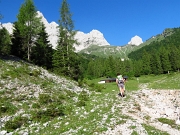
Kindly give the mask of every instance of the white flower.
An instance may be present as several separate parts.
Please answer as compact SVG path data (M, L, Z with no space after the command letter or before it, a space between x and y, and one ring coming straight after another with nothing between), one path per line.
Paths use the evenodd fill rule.
M70 122L66 122L65 125L68 125L69 123Z
M92 112L94 112L93 108L91 111Z

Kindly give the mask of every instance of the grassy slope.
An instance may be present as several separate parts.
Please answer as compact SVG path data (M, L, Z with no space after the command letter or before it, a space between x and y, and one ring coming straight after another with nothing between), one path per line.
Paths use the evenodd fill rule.
M143 43L138 46L130 45L126 44L128 45L120 46L112 46L114 45L108 46L101 46L93 45L85 49L80 51L79 53L85 53L94 55L102 57L107 57L111 55L111 56L116 57L124 58L128 58L128 54L132 52L133 51L137 51L135 50L139 49L144 46L148 45L153 42L157 42L162 40L167 36L171 35L173 31L173 29L165 29L162 34L157 34L159 35L154 36L147 40Z
M41 73L45 71L40 68L20 62L0 61L0 88L1 86L0 95L1 99L0 113L1 117L9 116L11 117L6 117L11 124L8 129L3 126L1 130L5 130L12 131L19 134L23 132L27 132L33 135L49 134L73 134L77 135L86 134L86 135L99 134L109 128L113 128L116 125L125 123L128 119L133 119L121 113L121 106L116 106L121 104L121 100L117 97L118 91L117 87L115 83L99 84L96 83L101 79L87 80L87 82L91 87L88 93L84 91L77 93L71 92L77 88L77 83L72 82L64 78L53 75L49 78L50 74L46 76ZM179 83L180 73L170 75L150 76L141 76L138 81L137 78L132 78L127 81L126 88L128 94L124 101L128 101L131 97L130 91L134 91L138 90L138 86L145 83L154 88L159 89L167 89L166 84L172 83L172 85L168 85L170 89L180 89ZM18 129L13 131L12 123L19 124L20 125ZM34 96L37 91L38 91L42 98ZM162 132L153 128L152 131L158 133ZM63 115L60 113L63 105ZM57 79L53 79L54 76ZM64 83L65 87L62 87Z

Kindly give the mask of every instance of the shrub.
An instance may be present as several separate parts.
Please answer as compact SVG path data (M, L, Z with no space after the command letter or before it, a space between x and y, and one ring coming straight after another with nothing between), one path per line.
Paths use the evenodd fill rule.
M36 121L46 122L56 117L65 115L64 112L64 107L60 105L59 106L55 104L51 104L51 106L50 104L46 110L40 110L36 112L34 112L32 119Z
M78 107L85 106L86 105L86 101L90 100L89 99L89 97L87 93L88 92L83 91L79 94L78 98L79 102L78 100L77 105Z
M33 103L32 106L32 108L40 108L40 105L37 103Z
M13 114L17 111L17 107L15 106L11 103L7 101L5 103L5 101L1 103L0 104L0 115L7 113L8 114ZM2 101L2 100L1 99L1 101Z
M35 69L33 70L28 74L31 76L37 77L41 74L40 70Z
M23 125L25 125L25 127L28 123L28 118L19 116L17 117L15 117L14 120L10 120L5 123L5 129L9 132L11 132L17 129L18 128L19 128Z
M42 104L47 104L52 102L51 96L47 94L40 94L39 97L39 103Z
M105 86L101 85L98 84L93 83L89 84L89 87L91 87L91 90L94 91L99 92L103 92L101 91L105 88L103 87Z

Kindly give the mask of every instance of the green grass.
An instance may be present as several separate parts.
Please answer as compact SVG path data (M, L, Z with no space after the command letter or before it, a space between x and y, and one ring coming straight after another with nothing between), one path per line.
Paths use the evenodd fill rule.
M180 126L175 123L175 120L173 120L165 118L158 118L158 121L164 124L168 124L169 125L173 128L180 130Z
M87 79L87 84L90 84L88 85L93 84L98 85L104 88L104 92L108 92L114 90L118 92L119 92L119 90L116 83L114 82L108 83L98 84L99 81L103 79L106 79L104 78L96 78L98 79L88 80ZM138 85L139 85L137 80L135 79L137 78L132 78L128 80L127 80L125 84L125 87L127 91L134 91L138 90Z
M180 79L180 73L178 72L174 73L167 74L157 75L148 75L139 77L139 83L141 84L146 83L148 84L148 88L157 89L166 89L164 90L171 89L180 89L180 83L179 85Z
M147 131L148 135L170 135L166 132L164 132L160 130L155 128L155 127L150 126L146 124L142 124L142 125L145 129Z
M14 131L14 134L16 134L25 127L32 126L29 132L32 135L37 135L46 134L51 135L58 134L91 135L95 133L100 133L107 130L109 126L110 127L114 128L114 126L120 124L124 124L128 120L132 118L121 112L123 106L121 106L121 101L126 102L132 97L128 92L138 91L140 84L148 84L148 87L156 88L157 89L163 87L169 81L175 84L168 86L172 89L178 88L178 82L180 77L180 73L175 73L168 75L161 75L157 76L153 75L146 76L142 76L138 78L129 78L126 83L127 96L122 99L117 96L119 92L118 88L115 82L111 83L99 84L97 83L104 78L99 78L91 80L84 80L89 85L84 87L89 90L88 92L84 91L80 92L73 92L75 84L69 83L65 84L65 82L61 83L57 82L51 78L46 77L42 77L41 69L36 67L32 69L29 65L17 63L9 63L2 61L0 61L0 71L0 77L1 81L0 86L2 88L0 91L0 116L9 116L13 118L6 122L6 126L2 130ZM37 92L36 86L38 86L38 89L44 92L40 93L38 97L32 97L33 93ZM149 126L144 127L151 133L157 130ZM134 130L132 134L137 134L135 127L131 127L132 130ZM15 116L14 118L13 115L20 111L24 113ZM27 88L23 92L19 92L19 88ZM6 87L6 85L12 83L14 87ZM136 106L139 111L140 109L138 103ZM66 88L61 87L62 85L66 85ZM47 121L48 123L45 127L44 125ZM148 115L145 119L149 119ZM158 133L162 133L159 130ZM66 89L73 89L69 90Z
M125 84L126 91L128 92L135 91L139 90L139 86L142 84L147 84L147 88L152 89L162 89L166 90L171 89L180 89L180 73L177 72L177 73L164 74L160 75L145 75L137 78L133 77L129 78ZM87 82L87 84L91 85L91 84L99 86L103 88L104 89L103 91L104 93L108 93L112 91L113 90L117 92L119 92L118 88L115 82L100 84L98 84L99 81L106 78L98 78L96 79L90 80L86 80Z

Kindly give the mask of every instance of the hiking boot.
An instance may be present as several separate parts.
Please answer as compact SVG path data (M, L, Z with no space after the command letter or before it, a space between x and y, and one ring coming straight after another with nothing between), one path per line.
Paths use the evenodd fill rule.
M121 93L117 94L122 97Z

